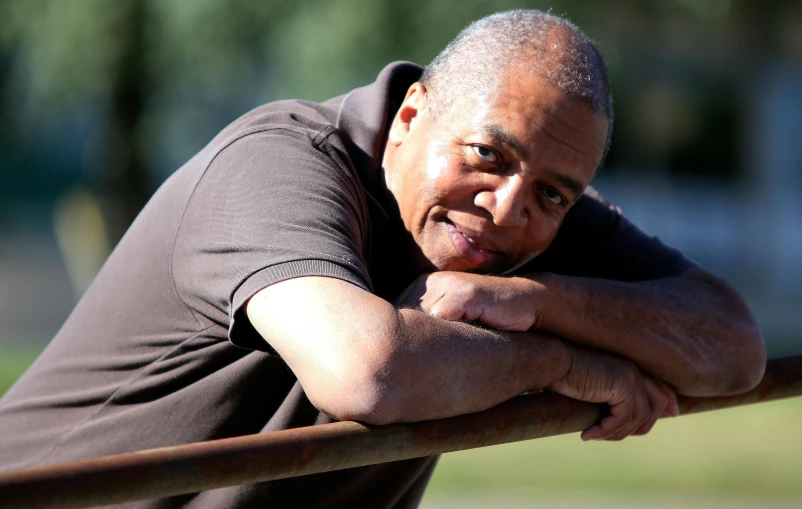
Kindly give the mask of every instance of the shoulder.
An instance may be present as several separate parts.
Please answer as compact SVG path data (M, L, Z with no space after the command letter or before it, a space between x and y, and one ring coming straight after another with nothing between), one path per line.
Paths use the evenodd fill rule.
M262 105L246 113L224 128L204 149L208 156L213 157L232 146L239 140L261 133L270 133L270 137L262 138L268 140L278 139L282 136L308 140L307 146L311 149L319 149L322 144L340 145L335 124L337 113L336 107L326 103L320 104L298 100L285 100ZM298 145L292 148L297 150L303 146Z
M557 236L547 250L530 264L529 271L544 271L576 276L593 277L625 281L640 281L676 275L696 265L679 251L662 243L659 238L643 232L623 215L621 209L607 201L593 187L589 187L566 215Z
M309 180L321 183L329 182L348 187L359 195L360 179L345 147L342 135L336 127L337 106L331 102L320 104L297 100L285 100L262 105L241 116L226 127L203 149L182 168L178 173L192 173L195 182L191 200L196 202L198 193L219 195L229 188L263 186L289 179L296 179L299 185L303 183L305 173Z

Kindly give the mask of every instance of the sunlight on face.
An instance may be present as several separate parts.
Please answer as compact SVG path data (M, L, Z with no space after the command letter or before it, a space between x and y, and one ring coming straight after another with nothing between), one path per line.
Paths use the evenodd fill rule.
M387 185L397 202L405 226L421 254L419 262L422 270L451 270L489 272L506 272L525 263L547 248L554 238L566 213L589 183L602 158L607 132L607 121L585 104L568 96L542 78L514 66L506 71L498 87L490 95L460 98L445 112L433 119L426 107L426 90L418 83L411 88L392 126L385 153L384 166Z

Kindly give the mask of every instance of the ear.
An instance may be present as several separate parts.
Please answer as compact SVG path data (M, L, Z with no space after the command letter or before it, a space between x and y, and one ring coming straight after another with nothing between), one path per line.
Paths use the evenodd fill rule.
M415 82L410 86L402 103L390 127L388 135L388 144L400 145L419 120L424 112L427 102L427 91L424 85L419 82Z

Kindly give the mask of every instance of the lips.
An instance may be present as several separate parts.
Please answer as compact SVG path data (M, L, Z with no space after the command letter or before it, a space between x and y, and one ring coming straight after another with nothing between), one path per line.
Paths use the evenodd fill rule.
M450 221L446 221L447 231L452 244L459 256L467 260L477 269L488 269L506 258L506 253L492 248L487 241L480 238L476 235L465 231Z
M460 228L455 226L455 229L471 244L476 248L481 250L490 252L492 250L488 248L483 244L472 237L463 232Z

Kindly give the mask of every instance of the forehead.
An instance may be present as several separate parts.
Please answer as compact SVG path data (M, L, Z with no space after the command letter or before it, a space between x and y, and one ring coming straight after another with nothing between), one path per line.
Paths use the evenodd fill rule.
M526 159L536 153L541 160L547 158L556 159L555 164L596 168L600 162L606 142L608 124L603 115L595 112L587 103L565 93L550 83L544 78L525 69L514 67L504 72L494 87L488 92L465 96L461 107L457 106L451 113L458 117L457 124L468 131L494 138L515 147L522 157Z

